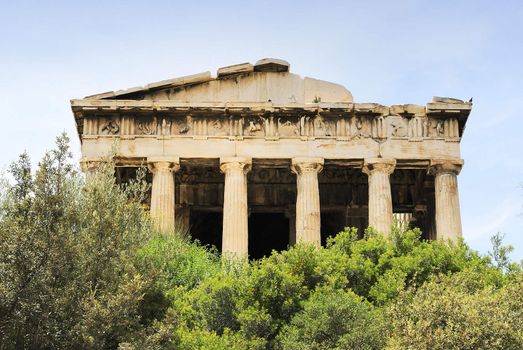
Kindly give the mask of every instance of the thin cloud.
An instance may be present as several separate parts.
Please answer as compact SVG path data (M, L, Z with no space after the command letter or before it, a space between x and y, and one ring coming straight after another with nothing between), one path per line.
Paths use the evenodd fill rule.
M520 199L510 197L512 198L507 198L499 205L495 207L485 215L479 215L473 218L473 222L464 222L464 236L467 241L483 241L489 238L496 233L504 230L509 226L511 221L517 217L519 211L521 211L521 203Z

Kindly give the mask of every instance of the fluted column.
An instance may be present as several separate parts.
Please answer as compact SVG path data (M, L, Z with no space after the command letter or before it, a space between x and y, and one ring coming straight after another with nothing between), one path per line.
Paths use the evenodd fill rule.
M236 157L220 158L220 169L225 175L223 213L222 254L245 259L248 255L248 210L247 187L247 173L250 171L252 162L250 158Z
M436 235L438 239L449 239L456 242L462 235L462 230L459 200L457 177L463 165L463 160L458 159L456 160L432 160L429 171L435 178Z
M323 168L323 158L294 158L292 161L292 170L297 176L297 190L296 213L296 223L295 227L296 233L296 243L302 242L312 244L317 246L321 246L321 228L320 205L318 174Z
M80 166L85 175L86 182L91 180L97 169L100 164L101 160L99 159L92 159L82 158L80 161Z
M365 159L362 171L368 175L368 204L369 226L386 235L390 234L393 221L392 199L390 181L390 174L393 173L396 163L394 159L373 158L371 159Z
M162 157L152 157L148 158L148 164L149 168L153 174L152 192L151 199L151 215L159 231L163 233L173 233L175 228L175 185L174 174L179 168L179 158L175 157Z

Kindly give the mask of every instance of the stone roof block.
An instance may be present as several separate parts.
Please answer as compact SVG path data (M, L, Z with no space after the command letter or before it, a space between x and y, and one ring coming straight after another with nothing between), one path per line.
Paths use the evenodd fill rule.
M249 63L243 63L241 64L237 64L229 66L219 68L217 71L217 76L218 78L235 74L246 73L252 72L254 69L253 65Z
M463 104L464 102L464 101L459 99L446 97L441 97L435 96L432 98L432 102L435 103L440 103L453 104L451 103Z
M211 74L209 71L205 72L173 79L165 80L149 84L144 87L147 89L154 89L164 87L174 87L183 85L199 83L208 81L213 79L212 78Z
M290 64L286 61L281 59L269 58L266 58L259 60L255 63L254 67L254 71L261 72L289 72L290 68Z

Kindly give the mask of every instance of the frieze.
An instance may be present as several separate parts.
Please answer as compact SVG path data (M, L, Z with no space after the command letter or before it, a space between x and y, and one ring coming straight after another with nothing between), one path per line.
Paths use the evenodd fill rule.
M403 114L373 115L324 115L323 114L295 116L259 113L259 114L213 116L188 114L184 116L156 115L147 117L126 115L122 116L87 116L84 120L83 134L88 137L99 136L113 136L118 135L134 137L144 136L173 137L189 136L194 138L225 137L232 139L257 138L269 140L295 138L306 140L320 138L331 138L341 140L354 140L372 138L377 140L394 139L404 139L414 141L419 141L425 139L444 139L450 141L460 141L460 126L457 118L441 118Z
M208 124L207 130L209 136L229 136L229 124L230 120L225 118L209 118L207 122Z
M118 135L120 132L120 123L117 117L103 117L105 118L100 118L99 123L100 127L99 134L104 135Z
M301 136L300 127L300 121L298 117L279 117L277 122L278 128L277 135L282 138L295 138Z
M267 123L266 119L260 116L249 116L244 118L243 129L243 135L252 137L250 136L265 137L267 128L266 122Z
M152 118L148 118L146 119L144 118L138 121L137 120L136 129L138 135L153 135L157 134L157 129L158 125L156 116Z
M334 121L328 120L320 115L319 115L314 118L313 122L314 130L314 136L319 137L328 137L335 136L335 126L333 122Z
M374 138L379 138L384 137L385 134L382 131L383 126L383 122L382 118L374 119L371 122L370 119L366 117L356 116L358 117L353 117L351 124L351 138L356 138L356 139L373 137Z
M386 118L387 124L387 131L383 133L387 135L388 137L401 138L407 137L408 129L408 124L405 117L397 116L390 116Z

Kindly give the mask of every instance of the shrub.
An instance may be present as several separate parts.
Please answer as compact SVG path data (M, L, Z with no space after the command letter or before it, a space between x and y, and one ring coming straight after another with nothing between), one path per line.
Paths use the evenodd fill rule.
M69 162L70 155L67 136L57 137L57 148L45 154L33 176L28 155L24 155L9 168L15 183L6 185L6 192L1 204L0 215L0 343L2 349L27 348L35 349L46 348L66 349L75 348L115 348L119 342L140 327L138 309L149 279L138 272L133 263L137 250L150 236L151 228L148 218L140 204L143 187L141 182L134 182L122 189L115 185L114 169L109 163L86 185Z
M384 339L382 335L383 325L380 313L370 304L352 292L330 287L322 287L315 290L303 304L303 310L294 315L289 324L284 327L278 338L278 348L285 350L292 350L309 349L313 350L334 349L359 349L363 350L380 349L384 346Z
M388 349L473 349L506 350L523 348L523 278L500 288L493 286L482 274L471 271L464 271L451 276L440 276L426 283L416 291L410 290L402 293L396 302L389 307L387 317L390 322L389 340Z

